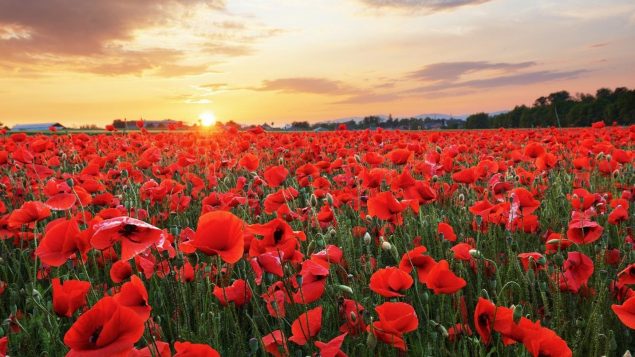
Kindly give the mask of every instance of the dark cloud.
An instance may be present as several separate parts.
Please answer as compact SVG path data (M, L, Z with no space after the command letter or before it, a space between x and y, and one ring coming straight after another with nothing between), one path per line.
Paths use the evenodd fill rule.
M206 9L218 12L220 17L227 19L211 22L207 33L197 33L201 40L192 50L216 57L232 57L248 55L257 40L276 35L278 30L237 19L223 10L226 0L7 0L0 0L0 69L5 68L4 72L20 73L26 70L51 72L51 70L78 71L109 75L152 73L159 76L174 76L206 73L211 64L188 64L188 57L180 49L160 48L146 48L132 51L126 48L126 42L134 40L135 31L182 23L195 11Z
M9 51L14 54L45 53L60 55L91 55L103 53L107 44L115 40L130 40L134 30L163 23L168 20L174 7L195 4L204 4L216 8L223 8L224 1L182 0L59 0L1 0L0 5L0 28L19 27L28 33L28 38L0 41L0 49L5 53Z
M367 5L373 7L384 7L408 9L416 10L419 9L423 9L433 11L441 11L468 5L475 5L485 3L492 0L359 0Z
M533 66L536 62L506 63L493 63L482 61L468 61L466 62L446 62L431 64L426 66L418 71L412 72L407 76L411 79L416 79L428 81L438 81L436 80L453 81L458 80L462 75L487 70L495 70L508 72Z

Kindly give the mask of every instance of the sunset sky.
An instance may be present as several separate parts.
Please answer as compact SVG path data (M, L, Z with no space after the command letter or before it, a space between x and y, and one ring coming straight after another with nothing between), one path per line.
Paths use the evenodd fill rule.
M424 113L460 114L510 109L516 104L531 104L535 98L563 88L571 92L594 92L598 87L635 87L635 2L631 0L600 1L578 0L447 0L123 0L0 0L0 123L59 121L67 125L110 123L114 118L179 119L194 123L202 112L213 112L220 121L234 120L243 123L314 121L373 114L414 115Z

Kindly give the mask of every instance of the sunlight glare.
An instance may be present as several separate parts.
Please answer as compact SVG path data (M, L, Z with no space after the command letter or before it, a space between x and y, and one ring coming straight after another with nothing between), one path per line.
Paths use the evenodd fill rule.
M201 121L202 126L208 127L212 125L216 122L216 118L214 114L211 112L204 112L199 115L199 118Z

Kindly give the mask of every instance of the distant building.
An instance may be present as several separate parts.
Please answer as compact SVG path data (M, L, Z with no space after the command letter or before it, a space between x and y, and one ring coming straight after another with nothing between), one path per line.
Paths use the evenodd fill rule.
M62 124L55 122L51 123L43 123L21 124L17 124L10 130L15 131L23 131L21 132L28 131L47 131L51 128L55 128L55 130L62 130L67 129Z

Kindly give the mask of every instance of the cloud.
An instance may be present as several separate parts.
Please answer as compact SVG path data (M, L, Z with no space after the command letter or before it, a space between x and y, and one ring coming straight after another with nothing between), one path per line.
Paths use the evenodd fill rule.
M33 52L66 55L91 55L103 53L107 45L114 40L131 40L135 30L154 25L165 23L175 7L196 4L203 4L215 8L221 8L225 5L222 1L166 0L96 0L92 1L78 0L2 0L0 4L0 23L4 29L10 26L21 28L29 37L0 42L0 50L26 53Z
M219 90L227 89L228 88L228 84L226 83L210 83L206 84L203 84L199 86L199 87L214 91Z
M415 10L422 9L432 11L439 11L452 9L468 5L476 5L492 1L490 0L359 0L368 6L384 8L395 8Z
M273 91L291 93L306 93L319 94L340 95L353 94L359 92L359 90L353 87L347 85L341 82L323 78L305 77L297 77L293 78L283 78L263 81L260 87L253 88L254 90L263 91Z
M376 92L375 89L381 89L390 88L395 84L391 83L383 83L371 88L363 88L350 85L340 81L325 78L309 77L296 77L292 78L285 78L263 81L260 87L244 88L245 89L261 91L272 91L286 93L299 93L318 94L343 98L329 104L363 104L392 101L401 98L400 93L382 92Z
M490 89L502 87L527 85L552 81L576 78L587 70L555 71L544 70L542 71L534 71L522 73L517 73L491 77L487 78L462 81L441 81L432 84L411 89L404 92L410 94L423 94L429 97L433 97L437 98L446 96L457 95L457 91L463 93L470 93L476 90Z
M502 71L507 72L530 67L536 64L535 62L507 63L493 63L482 61L473 61L471 62L446 62L431 64L417 71L411 72L407 77L411 79L430 81L444 80L445 81L454 81L458 79L463 75L481 71L489 70Z
M384 102L388 102L400 99L403 96L398 93L384 93L368 92L355 95L345 99L334 102L331 104L366 104Z
M225 11L225 0L29 0L0 0L0 71L13 73L66 71L75 72L87 72L106 75L149 74L166 77L207 73L211 65L210 58L236 57L252 54L255 41L279 34L278 30L267 27L252 21L247 21ZM214 21L203 26L199 24L212 16Z

